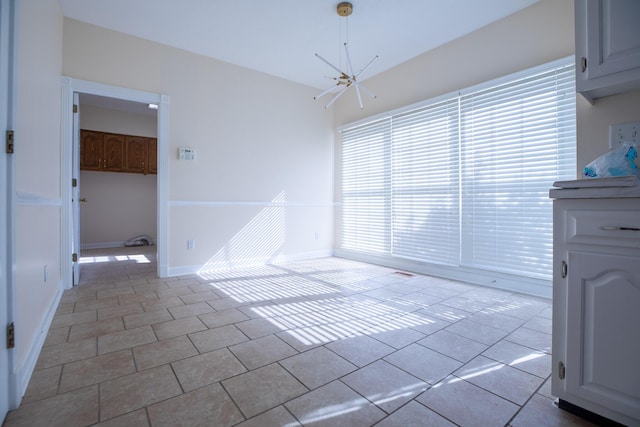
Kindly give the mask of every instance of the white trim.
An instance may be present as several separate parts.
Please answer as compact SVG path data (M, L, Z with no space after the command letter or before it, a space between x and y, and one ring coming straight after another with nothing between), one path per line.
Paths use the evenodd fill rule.
M202 206L219 207L240 206L263 207L335 207L337 203L331 202L309 201L247 201L181 201L169 201L169 207L183 207Z
M20 192L16 192L16 204L19 205L45 206L54 206L59 207L63 204L61 199L54 199L31 193Z
M35 369L37 362L48 332L63 294L63 288L62 283L58 283L58 290L54 299L48 310L46 315L39 329L39 335L33 340L22 365L16 369L17 377L17 387L19 392L19 396L24 396L32 375Z
M322 250L320 251L311 251L285 255L277 255L275 262L257 264L260 266L269 265L278 265L291 262L310 259L330 257L334 256L333 250ZM201 264L169 268L169 277L190 275L204 273L202 270L205 265ZM207 272L224 271L230 270L230 268L226 266L222 266L219 268L208 269ZM238 269L242 269L243 267L239 265ZM245 267L252 267L248 265Z
M0 158L0 204L2 204L0 216L0 226L2 230L0 234L0 284L0 291L5 293L0 299L4 315L0 320L3 329L14 320L16 305L16 226L16 203L15 190L16 186L15 163L14 155L8 155L3 148ZM19 0L1 0L0 5L0 115L0 127L3 135L8 130L15 129L15 116L17 77L17 39L19 20ZM1 377L3 382L0 392L0 419L5 418L5 409L16 409L19 405L22 394L18 392L18 377L16 368L16 349L8 349L4 346L0 360Z
M72 109L74 92L96 95L144 103L154 103L159 105L157 116L158 166L157 183L157 228L158 266L157 273L159 277L167 277L168 207L168 146L169 96L161 94L120 87L63 76L61 81L62 89L62 127L61 178L62 209L61 248L63 254L71 254L71 234L72 227L71 208L72 150L72 136L73 122ZM65 288L70 288L72 283L72 263L64 262L61 269L61 273Z

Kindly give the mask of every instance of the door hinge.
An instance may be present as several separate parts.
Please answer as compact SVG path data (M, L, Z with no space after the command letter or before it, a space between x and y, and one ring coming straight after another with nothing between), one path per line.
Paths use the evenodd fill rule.
M566 261L563 260L561 266L561 276L562 278L566 278L568 273L568 266L566 262Z
M78 106L79 105L75 104L73 106L73 113L78 113Z
M587 69L587 59L586 57L582 57L580 67L581 65L581 71L584 73Z
M14 152L14 131L12 130L7 130L6 133L6 153L11 154L15 153Z
M78 257L77 253L73 253L72 256L72 261L74 262L78 262Z
M11 349L15 347L15 326L13 322L7 326L7 349Z
M558 364L558 376L560 380L564 380L565 378L565 366L563 362L561 360Z
M72 186L73 188L77 187L77 180L78 179L74 178L72 180Z

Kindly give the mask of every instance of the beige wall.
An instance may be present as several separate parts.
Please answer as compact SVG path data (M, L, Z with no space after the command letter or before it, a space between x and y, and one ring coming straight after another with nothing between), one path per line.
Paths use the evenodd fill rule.
M140 174L81 171L80 176L81 197L87 198L87 202L81 204L80 232L82 247L106 247L120 245L124 242L138 235L145 234L156 240L157 220L157 176ZM80 105L80 128L85 129L141 136L157 137L157 121L155 115L151 116L101 108L89 105Z
M61 101L60 78L62 67L62 43L63 21L59 0L22 0L19 5L17 72L16 150L15 159L17 196L16 201L16 304L15 308L16 344L15 364L19 392L23 392L34 365L42 342L46 334L46 323L55 309L55 302L62 290L60 267L61 263L60 244L61 209L60 174L60 107Z
M169 230L168 253L170 274L191 271L222 257L230 265L235 265L243 257L265 261L279 258L331 253L333 245L332 203L333 197L333 115L312 100L317 90L260 73L65 18L63 73L71 77L169 95L169 141L168 148ZM230 245L249 228L255 226L255 235L273 235L269 222L260 222L276 198L276 204L285 211L285 227L276 227L277 233L257 254L236 252L233 258L228 257ZM177 156L179 146L196 149L196 161L179 161ZM186 242L191 239L196 241L194 250L188 251Z

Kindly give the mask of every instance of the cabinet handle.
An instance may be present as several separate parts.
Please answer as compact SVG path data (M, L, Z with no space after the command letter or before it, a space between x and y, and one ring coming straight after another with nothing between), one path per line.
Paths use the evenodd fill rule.
M599 227L603 230L607 230L607 231L611 230L626 231L640 231L640 228L634 227L630 227L612 226L601 226L603 227Z
M581 60L581 71L584 73L586 71L587 67L587 59L586 57L582 57Z
M566 261L563 260L561 266L561 277L566 279L568 271L568 266L566 262Z

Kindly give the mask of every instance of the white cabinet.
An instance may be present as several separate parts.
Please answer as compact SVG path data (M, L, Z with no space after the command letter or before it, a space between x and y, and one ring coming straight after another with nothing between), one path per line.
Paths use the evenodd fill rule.
M576 56L576 80L577 90L590 100L605 96L632 90L640 89L640 0L575 0Z
M640 197L605 198L594 199L571 198L554 200L554 264L553 287L553 342L552 355L553 363L552 394L559 398L561 407L571 410L580 408L629 426L640 426Z

